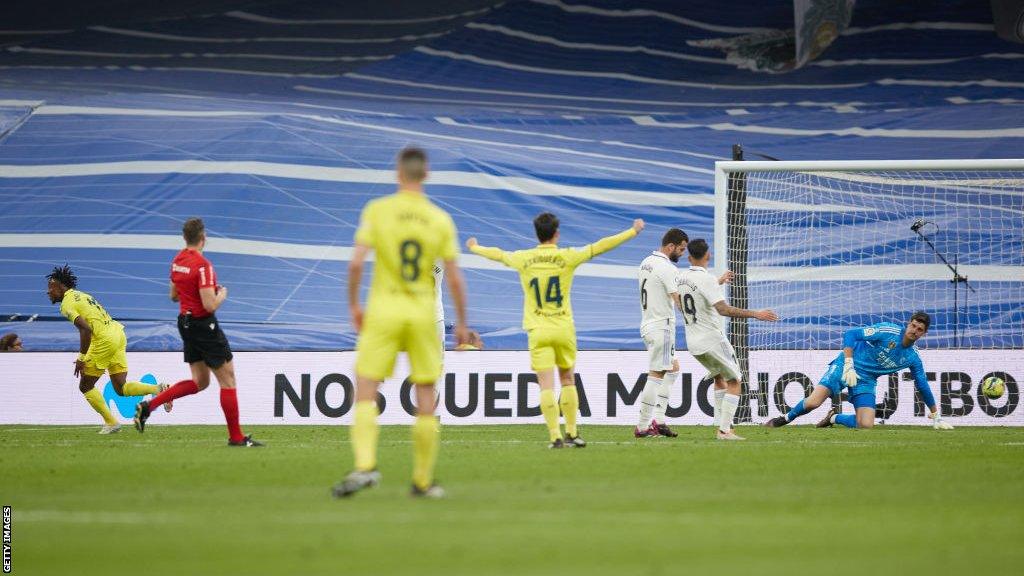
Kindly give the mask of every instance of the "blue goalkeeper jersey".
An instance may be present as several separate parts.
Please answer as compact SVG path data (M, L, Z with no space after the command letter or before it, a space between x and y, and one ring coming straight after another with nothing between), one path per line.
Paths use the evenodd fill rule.
M909 369L913 376L915 386L928 406L934 406L935 403L921 359L915 346L903 347L902 342L905 328L895 323L883 322L866 327L850 329L844 333L843 348L852 348L855 369L858 375L858 386L849 393L873 392L879 377ZM841 352L833 364L844 365L845 355Z

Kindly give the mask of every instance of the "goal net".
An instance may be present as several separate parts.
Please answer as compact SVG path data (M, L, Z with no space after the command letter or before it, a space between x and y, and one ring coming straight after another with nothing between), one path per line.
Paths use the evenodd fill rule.
M1018 407L1024 364L1024 160L956 160L950 161L716 162L716 193L714 267L732 269L737 276L729 291L730 303L746 308L775 310L782 319L776 323L731 319L727 330L746 375L743 419L758 421L787 409L817 382L840 348L845 329L882 322L904 324L916 309L928 312L933 320L929 331L918 343L934 394L945 415L966 424L1024 424L1024 408ZM908 374L897 374L878 384L879 418L913 424L924 412ZM980 382L993 374L1006 380L1007 393L993 401L980 394Z

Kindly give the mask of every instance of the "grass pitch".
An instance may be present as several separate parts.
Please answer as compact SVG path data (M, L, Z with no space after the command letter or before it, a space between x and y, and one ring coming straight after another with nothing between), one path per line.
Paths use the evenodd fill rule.
M12 556L14 574L372 574L490 575L495 574L854 574L877 573L966 574L1005 573L1024 562L1024 550L1017 542L1024 531L1024 496L1017 483L1024 472L1024 429L990 428L938 432L928 428L883 427L868 431L790 427L777 430L741 427L746 443L715 442L710 427L680 427L680 438L633 440L629 427L583 427L586 449L548 451L542 426L451 426L443 431L438 476L450 493L448 501L412 501L408 496L411 450L408 427L383 427L379 462L384 484L345 501L332 500L327 491L351 466L347 427L248 427L269 446L259 449L228 449L221 426L152 426L141 436L129 428L114 436L97 436L97 427L0 427L0 501L13 507Z

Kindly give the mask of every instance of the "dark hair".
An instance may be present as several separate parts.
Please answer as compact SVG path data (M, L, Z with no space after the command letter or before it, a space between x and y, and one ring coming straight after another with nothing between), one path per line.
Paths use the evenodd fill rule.
M424 150L416 147L406 147L400 151L397 158L397 162L399 170L405 177L415 181L421 181L426 178L427 156Z
M662 247L671 244L679 245L684 242L688 242L688 236L684 231L678 228L670 228L663 236L661 242Z
M63 267L55 266L52 272L46 276L47 279L57 282L68 288L72 289L77 286L77 277L71 270L69 266L66 263Z
M537 216L533 222L538 240L543 243L552 239L558 230L559 224L559 219L553 214L548 211Z
M0 338L0 352L8 351L14 348L14 345L18 338L17 334L13 333L9 333Z
M926 330L929 328L931 319L929 314L923 311L915 311L910 318L910 322L917 321L923 324Z
M197 245L205 231L205 226L201 218L189 218L184 224L182 229L184 238L188 245Z
M708 252L709 247L707 241L701 238L699 238L692 241L688 242L687 249L691 257L696 260L702 259Z

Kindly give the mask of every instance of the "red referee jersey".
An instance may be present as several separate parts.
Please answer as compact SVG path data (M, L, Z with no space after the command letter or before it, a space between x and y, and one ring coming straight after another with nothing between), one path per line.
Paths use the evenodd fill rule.
M199 289L204 288L216 288L216 275L212 265L200 252L191 249L185 248L176 255L172 262L171 268L170 279L175 286L178 294L181 314L191 311L193 318L201 318L213 314L203 307Z

